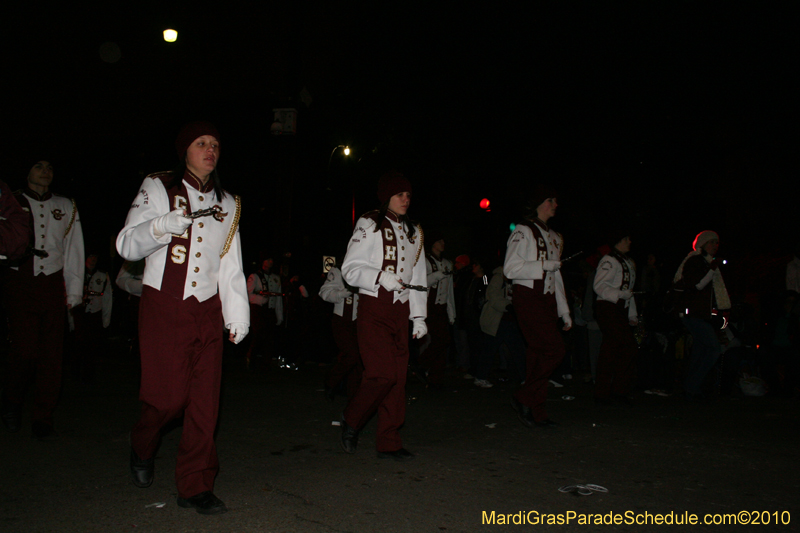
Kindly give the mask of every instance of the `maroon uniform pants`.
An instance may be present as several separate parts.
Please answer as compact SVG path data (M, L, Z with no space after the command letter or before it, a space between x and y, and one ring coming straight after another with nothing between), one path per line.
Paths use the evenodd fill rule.
M183 429L178 451L176 470L176 480L179 496L184 499L212 489L219 468L214 436L218 415L223 345L223 321L220 301L218 295L200 303L193 296L186 300L179 300L145 285L140 304L140 345L142 372L140 394L142 405L141 416L131 432L132 447L140 458L153 458L160 439L160 430L169 421L184 415Z
M430 337L430 343L423 353L419 356L419 364L428 370L427 381L432 385L440 385L443 381L447 359L447 352L451 337L449 327L449 321L446 304L433 304L428 306L428 315L426 323Z
M408 348L409 304L393 303L366 295L360 295L357 322L359 348L364 367L364 371L361 384L344 412L345 421L353 428L360 429L377 410L378 419L376 445L378 452L391 452L403 448L399 430L404 421L406 404L405 389L409 353Z
M625 396L630 392L635 376L635 361L637 350L637 346L624 304L622 300L615 304L605 301L597 300L595 310L595 317L602 333L602 342L597 364L595 394L596 398L606 399L612 396Z
M5 273L3 298L7 311L11 345L4 391L5 401L18 405L23 403L25 392L31 382L35 382L35 392L32 420L44 422L51 425L61 387L62 373L64 328L66 308L64 278L61 270L50 275L34 276L26 271L8 269Z
M519 324L527 344L526 353L526 384L513 395L521 403L531 408L535 421L543 421L547 419L546 408L547 386L550 375L560 365L565 353L565 346L558 328L558 315L555 294L542 294L540 289L533 289L516 284L513 288L512 304L517 315Z
M361 382L363 369L359 352L356 321L351 320L334 314L332 318L332 328L333 336L339 350L336 363L331 369L326 379L326 387L334 389L345 379L345 388L348 400L353 398Z

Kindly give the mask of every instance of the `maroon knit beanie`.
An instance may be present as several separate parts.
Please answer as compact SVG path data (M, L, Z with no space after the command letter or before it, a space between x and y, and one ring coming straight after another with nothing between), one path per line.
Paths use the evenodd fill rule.
M377 192L378 199L381 205L389 201L392 196L404 192L412 193L412 187L409 181L398 171L393 170L386 173L379 178Z
M204 135L210 135L214 137L221 143L221 138L219 133L215 127L211 123L203 121L196 121L184 125L177 137L175 144L178 159L183 162L188 148L196 139Z
M530 206L533 211L536 212L536 210L543 202L549 198L557 198L557 193L555 189L549 185L539 183L541 184L537 184L530 198Z

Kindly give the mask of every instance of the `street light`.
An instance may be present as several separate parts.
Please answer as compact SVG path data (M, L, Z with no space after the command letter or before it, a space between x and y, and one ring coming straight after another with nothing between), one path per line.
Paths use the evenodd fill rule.
M177 36L178 34L176 30L170 29L165 29L163 32L163 37L166 42L174 42L177 40Z
M341 145L337 145L332 151L330 155L328 165L328 170L330 167L330 163L331 165L332 158L337 149L342 148L345 156L349 156L350 154L350 150L349 146Z

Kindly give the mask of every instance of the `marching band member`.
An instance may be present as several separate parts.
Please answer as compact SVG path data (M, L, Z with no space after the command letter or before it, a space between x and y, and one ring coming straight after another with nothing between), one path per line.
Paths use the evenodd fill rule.
M526 353L527 374L524 386L512 396L511 402L521 422L528 427L548 427L557 424L547 417L545 405L549 375L560 365L565 353L564 342L558 329L559 316L564 320L563 330L568 331L572 325L560 269L561 263L560 259L563 242L561 235L550 229L547 223L555 214L557 206L555 191L539 185L532 196L530 206L534 206L534 212L518 225L509 237L503 271L505 276L513 282L512 304L527 344Z
M637 346L631 327L638 324L637 307L631 291L635 283L635 265L628 255L632 242L628 235L617 235L611 239L613 247L599 262L593 284L593 288L597 296L594 315L602 333L602 342L597 365L594 398L597 403L607 403L613 398L628 405L632 404L629 396L635 375L635 363Z
M267 362L274 355L276 342L277 328L283 321L283 301L281 279L279 275L271 272L274 263L274 259L271 254L263 254L259 269L247 278L247 288L251 318L251 340L246 357L246 364L249 369L253 356L267 355Z
M146 177L129 211L126 222L117 239L117 249L121 256L132 262L147 257L140 308L139 336L142 370L140 396L142 403L141 416L131 432L131 471L135 486L146 487L153 483L154 455L160 439L160 430L168 422L183 415L184 421L176 468L179 507L194 507L200 514L215 514L227 511L224 503L213 494L214 480L218 471L218 459L214 441L219 405L223 345L222 328L230 329L229 340L238 344L246 335L250 324L246 282L243 271L238 228L241 200L222 189L216 168L220 155L220 136L215 127L207 122L195 122L182 127L175 144L180 163L176 172L154 174Z
M61 387L65 314L70 309L81 304L83 296L84 268L84 243L79 214L74 200L50 192L54 169L48 161L40 160L32 167L27 177L26 187L16 194L17 201L28 216L34 235L32 254L19 259L17 265L5 271L3 298L7 305L13 305L8 314L11 345L3 395L2 420L10 431L20 430L22 404L25 391L31 380L35 379L35 398L32 416L32 432L35 437L43 439L53 434L53 415Z
M83 305L72 310L70 317L74 321L75 337L75 349L73 355L73 371L78 380L85 383L91 383L94 379L95 358L100 349L100 343L104 328L109 328L111 316L113 299L113 290L108 274L103 270L98 268L98 256L93 253L86 258L85 267L84 300Z
M361 381L363 367L358 348L358 340L356 323L358 312L358 290L345 284L340 269L334 266L330 270L326 276L326 280L320 288L319 295L323 300L334 304L333 313L331 321L333 336L339 350L337 361L328 373L325 379L325 386L328 396L332 398L338 386L344 381L346 393L348 400L352 399Z
M24 255L32 236L31 223L29 214L23 211L18 201L6 183L0 180L0 260L16 260Z
M392 458L399 461L411 459L415 456L403 447L399 432L405 418L405 387L409 355L408 338L409 320L413 323L413 337L418 339L426 335L426 270L423 256L423 235L420 227L412 223L406 215L411 202L412 186L400 172L390 171L380 178L378 184L378 199L382 205L380 209L365 214L358 220L342 266L344 281L359 289L359 305L357 323L359 348L364 366L362 382L343 414L341 444L346 453L355 453L360 429L377 410L378 417L376 443L378 458ZM415 290L405 285L411 285L423 290Z
M428 386L441 389L447 360L447 353L451 338L449 326L454 324L456 316L453 275L453 263L441 257L445 247L445 240L438 235L433 235L430 239L430 253L426 255L426 266L428 294L427 315L426 323L429 329L430 341L427 347L419 356L419 365L427 369L427 378Z

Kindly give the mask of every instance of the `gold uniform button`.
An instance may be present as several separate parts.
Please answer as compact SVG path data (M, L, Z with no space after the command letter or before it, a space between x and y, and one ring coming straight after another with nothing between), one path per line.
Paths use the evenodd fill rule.
M401 246L401 250L404 250L405 249L404 246Z
M42 266L40 266L40 270L43 270L44 267Z
M194 270L195 273L198 273L199 271L199 267L195 267Z
M204 197L203 196L199 196L199 200L202 201L204 201Z
M43 228L45 227L43 223L40 227Z
M45 238L45 235L41 235L41 238Z
M402 236L400 236L400 240L403 240L405 238Z
M405 258L403 257L401 257L401 261L405 261Z
M401 267L400 272L403 272L405 270L402 268Z
M44 208L44 205L42 204L39 205L41 206L39 207Z
M196 287L197 283L194 281L191 283L192 287Z
M198 224L199 228L203 228L204 227L204 223L202 222L201 222Z
M196 255L197 258L201 257L201 253L199 252L197 252Z
M41 249L44 249L46 247L43 245L41 245Z
M40 217L43 218L44 216L44 214L40 214Z
M197 242L202 242L203 238L202 240L202 237L198 237L197 240Z

